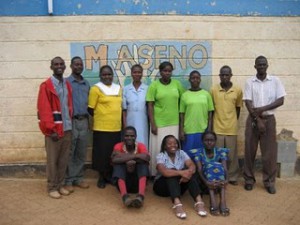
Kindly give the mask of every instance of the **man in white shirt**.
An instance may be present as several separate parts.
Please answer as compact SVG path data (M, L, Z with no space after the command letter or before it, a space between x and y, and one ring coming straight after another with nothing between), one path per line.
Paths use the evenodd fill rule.
M267 74L268 62L265 56L258 56L255 61L255 68L257 72L256 76L250 78L246 82L243 99L249 113L246 123L245 140L245 151L244 174L245 184L244 188L248 191L252 190L255 182L254 169L254 165L258 144L259 142L262 156L263 174L263 183L268 193L272 194L276 194L275 181L277 170L277 153L276 130L276 121L274 115L275 109L283 105L284 103L284 97L286 94L284 87L278 78Z

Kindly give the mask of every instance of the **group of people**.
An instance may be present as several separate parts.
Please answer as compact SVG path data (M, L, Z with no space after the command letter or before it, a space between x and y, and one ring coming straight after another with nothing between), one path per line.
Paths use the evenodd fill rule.
M249 113L246 123L244 172L245 190L252 190L255 183L254 166L258 143L260 143L263 167L263 180L266 190L271 194L275 194L276 161L277 157L275 109L283 104L285 93L284 87L278 78L267 74L268 62L264 56L258 56L255 61L256 75L247 80L243 95L241 88L231 82L232 70L227 64L220 69L220 83L212 87L210 92L201 88L201 74L197 71L192 71L189 75L190 88L186 91L179 81L172 78L173 65L166 61L161 63L159 67L160 77L147 86L142 82L143 68L138 64L132 66L131 71L132 83L123 88L114 82L114 73L109 65L102 66L99 73L100 81L91 87L82 75L83 63L81 57L74 57L71 61L72 74L67 78L63 78L65 63L61 57L55 57L51 62L52 76L41 84L38 99L38 113L40 129L45 136L45 144L47 156L47 179L49 197L59 198L63 195L68 195L74 191L74 187L86 188L90 187L83 179L83 170L86 154L90 120L93 128L92 168L99 172L98 188L105 188L107 183L116 184L125 206L139 208L143 206L147 177L153 180L153 192L159 196L171 197L175 214L178 218L183 219L187 217L180 199L181 195L188 189L194 201L194 209L199 216L207 216L202 196L206 189L210 196L210 214L228 216L230 211L226 204L225 191L227 184L238 185L239 168L237 148L238 121L243 100ZM220 194L220 203L214 197ZM129 193L137 193L133 198Z

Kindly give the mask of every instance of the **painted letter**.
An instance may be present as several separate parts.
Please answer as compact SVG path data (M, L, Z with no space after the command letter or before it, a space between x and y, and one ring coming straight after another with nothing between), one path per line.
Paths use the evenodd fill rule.
M187 47L186 45L182 45L181 48L181 56L180 54L177 50L176 47L171 45L170 47L169 45L169 55L170 61L174 67L175 65L175 58L178 59L179 62L181 66L181 68L185 70L187 67Z
M138 54L140 57L141 58L145 59L143 63L141 63L142 67L146 70L150 68L152 66L153 60L152 58L153 48L151 45L145 44L143 45L141 45L138 50Z
M203 68L206 64L208 60L208 54L205 47L203 45L199 44L195 45L190 49L188 59L190 66L195 69L199 69ZM201 51L201 54L198 54L198 56L195 56L196 52L197 51ZM199 63L196 61L200 61Z
M85 69L89 70L93 70L93 59L95 62L99 61L99 67L100 69L101 65L106 65L107 63L107 52L108 46L106 45L99 45L98 50L99 51L96 51L95 46L84 46L85 62Z

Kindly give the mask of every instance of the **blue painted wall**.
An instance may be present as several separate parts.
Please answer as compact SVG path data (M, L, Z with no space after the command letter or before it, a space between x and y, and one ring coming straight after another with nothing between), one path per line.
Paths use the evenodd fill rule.
M149 15L164 15L168 14L185 15L224 15L247 16L300 16L300 0L53 0L53 15L61 16L76 15L140 15L144 14ZM0 16L48 16L48 0L0 0Z

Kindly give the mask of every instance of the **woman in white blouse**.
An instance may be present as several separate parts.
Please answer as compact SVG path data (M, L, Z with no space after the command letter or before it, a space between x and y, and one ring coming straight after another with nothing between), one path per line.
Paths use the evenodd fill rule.
M172 135L168 135L163 138L161 148L161 152L157 156L157 166L156 168L158 172L153 185L153 191L159 196L166 197L170 196L172 200L173 204L173 208L177 217L184 220L187 216L183 209L182 204L180 198L183 193L188 189L195 202L194 207L198 215L202 216L206 216L208 214L204 208L204 203L201 198L199 184L197 181L197 177L195 174L196 168L193 162L189 157L184 151L179 149L179 141Z

